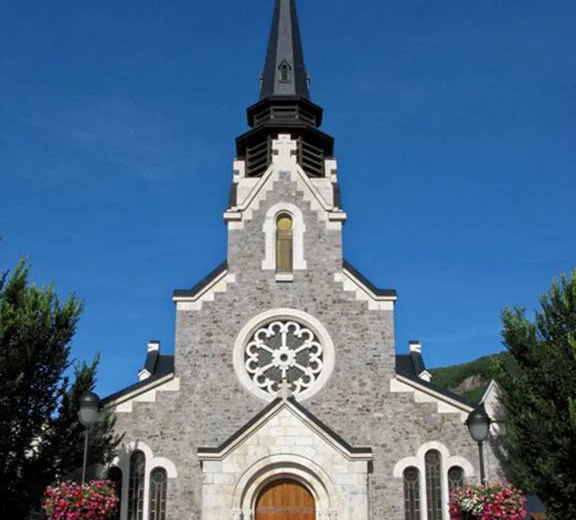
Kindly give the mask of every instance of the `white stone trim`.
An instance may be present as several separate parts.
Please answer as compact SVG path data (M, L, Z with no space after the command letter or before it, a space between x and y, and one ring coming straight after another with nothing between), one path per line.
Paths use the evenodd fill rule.
M269 402L273 401L277 396L263 390L256 385L245 369L244 349L248 340L257 329L265 323L277 319L295 319L303 323L313 331L319 339L323 349L323 369L316 382L297 396L299 401L304 401L321 390L333 372L335 361L335 350L331 337L322 323L315 317L305 312L296 309L286 308L276 308L261 313L249 320L240 331L235 340L233 352L233 362L235 371L239 380L248 391L256 396Z
M460 414L461 421L464 423L469 413L474 408L449 397L425 385L421 385L417 382L400 374L396 374L390 381L390 391L394 393L411 392L414 394L414 402L428 402L437 404L437 413L456 413Z
M261 460L248 469L241 477L236 486L233 499L233 510L243 513L241 518L249 519L255 508L256 501L262 488L269 483L280 478L291 478L299 482L307 488L314 497L317 515L333 510L332 498L337 496L329 475L319 466L310 459L293 454L284 455L272 455Z
M109 410L115 413L130 413L133 409L133 403L138 402L156 402L156 393L160 391L179 391L180 385L180 379L172 373L153 381L148 385L145 385L129 393L122 395L116 399L107 403L104 407L104 410Z
M296 205L286 202L280 202L268 208L263 226L263 231L265 235L265 255L261 265L263 270L276 270L276 237L277 219L282 214L288 214L292 218L293 228L292 232L293 248L293 270L305 270L307 266L304 256L304 234L306 229L302 212Z
M344 267L341 272L334 273L334 280L337 282L342 283L344 290L354 292L356 300L366 301L370 310L394 310L394 304L397 300L397 296L382 295L377 295Z
M199 456L203 473L203 520L253 519L254 505L263 486L278 478L293 478L308 488L316 500L317 519L368 520L368 479L369 461L373 458L370 450L364 450L360 453L343 445L341 440L324 430L291 401L281 401L275 407L258 420L256 425L251 425L248 432L244 431L217 454L209 450L199 450Z
M430 450L437 450L441 456L441 486L443 501L442 512L443 520L449 520L449 512L448 508L449 494L448 471L452 466L460 466L464 472L465 480L475 476L474 466L466 459L460 456L450 456L449 451L445 445L436 441L430 441L422 444L418 450L416 456L412 456L406 457L397 462L393 470L393 477L402 479L404 470L410 467L416 467L419 472L420 504L420 512L421 516L420 520L428 520L427 503L426 471L425 468L425 455Z
M280 414L286 409L302 423L320 437L335 450L341 453L347 460L354 461L368 461L372 460L372 453L364 452L357 453L349 450L338 441L328 434L314 422L309 419L306 415L301 413L290 401L284 400L262 417L234 440L234 441L219 452L203 452L199 453L199 460L204 461L220 461L224 459L246 440L253 435L267 423Z
M145 457L144 485L143 502L143 519L149 518L150 480L150 474L153 469L157 467L161 467L165 469L169 479L174 479L178 477L177 469L174 463L170 459L163 457L155 457L152 450L147 444L142 441L131 441L124 446L120 454L114 458L111 464L107 467L106 471L112 466L117 466L122 472L122 494L121 501L120 520L127 520L128 510L127 512L128 503L130 468L130 458L135 451L142 451Z
M235 283L236 279L234 274L230 274L226 268L208 284L205 286L195 294L190 296L174 296L173 300L176 304L177 311L182 310L200 310L204 301L214 301L216 293L222 293L226 291L228 284Z
M258 210L260 203L267 197L267 192L272 190L274 182L278 181L280 172L284 172L290 175L291 181L297 183L297 190L302 192L304 200L310 203L311 209L317 212L318 219L325 222L328 229L339 230L346 219L346 214L341 209L336 207L325 199L318 188L297 163L296 158L292 153L296 146L296 141L292 140L289 134L281 134L272 142L273 154L273 161L264 174L258 180L255 185L248 184L249 192L237 205L230 208L224 213L224 220L228 223L228 230L242 229L245 221L251 220L254 211ZM243 183L252 179L236 177L239 190Z

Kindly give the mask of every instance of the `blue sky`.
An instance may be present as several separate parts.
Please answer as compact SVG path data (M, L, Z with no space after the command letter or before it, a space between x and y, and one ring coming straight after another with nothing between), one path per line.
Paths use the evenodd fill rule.
M428 366L460 363L501 349L499 311L508 304L523 304L532 309L555 275L575 267L576 119L576 2L522 0L469 2L409 0L401 2L330 0L298 0L299 13L313 100L325 108L324 130L335 137L344 204L349 217L345 230L345 256L378 285L396 288L400 297L396 308L397 350L405 351L408 339L421 339ZM173 289L190 287L225 257L225 229L222 218L229 188L235 137L246 129L245 108L256 100L272 11L272 0L201 2L182 1L58 2L4 0L0 28L0 269L12 268L23 255L33 264L32 276L39 284L54 281L60 294L76 292L87 305L73 347L74 358L88 360L102 352L98 391L104 395L135 381L149 339L161 339L163 352L173 350L174 324Z

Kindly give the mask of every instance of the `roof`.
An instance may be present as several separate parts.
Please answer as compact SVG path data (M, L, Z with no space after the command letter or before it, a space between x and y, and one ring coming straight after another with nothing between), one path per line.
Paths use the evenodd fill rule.
M455 401L470 407L474 404L464 397L425 380L419 377L412 371L406 369L407 362L404 360L399 362L398 357L402 358L402 355L396 355L396 373L420 385Z
M141 381L139 381L112 394L102 399L102 404L105 405L123 396L145 388L152 385L157 381L175 372L174 355L169 354L167 355L158 355L153 371L149 377Z
M221 274L227 269L227 261L225 260L221 263L190 289L178 289L174 290L173 295L174 298L181 297L190 297L195 295Z
M297 410L319 429L329 437L333 439L348 452L352 454L359 455L371 456L373 450L369 447L360 447L351 445L308 410L293 397L288 398L286 401L279 397L266 406L246 423L230 437L217 447L202 447L198 448L199 455L206 454L215 454L224 452L225 450L270 413L277 409L287 405Z
M343 267L347 270L371 291L378 296L389 296L396 297L397 293L395 289L391 289L379 288L374 285L370 280L363 275L351 264L347 260L343 260Z
M421 353L417 352L411 352L407 354L396 354L396 370L399 370L405 373L409 373L418 376L426 370L425 364Z
M305 67L298 20L296 11L295 0L276 0L269 41L262 78L260 97L262 99L274 96L297 96L309 98L308 79ZM286 68L286 76L282 77L281 72L282 68Z

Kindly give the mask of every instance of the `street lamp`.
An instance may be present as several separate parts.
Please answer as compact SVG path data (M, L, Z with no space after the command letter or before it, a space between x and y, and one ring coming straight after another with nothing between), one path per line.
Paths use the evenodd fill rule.
M490 425L492 421L486 412L483 404L480 404L469 413L466 423L471 437L478 443L479 453L480 475L481 483L483 486L486 482L484 464L483 443L487 438L489 434Z
M83 462L82 475L82 483L85 483L87 460L88 447L89 429L96 422L99 413L100 401L98 395L93 392L87 392L80 399L78 418L85 428L85 438Z

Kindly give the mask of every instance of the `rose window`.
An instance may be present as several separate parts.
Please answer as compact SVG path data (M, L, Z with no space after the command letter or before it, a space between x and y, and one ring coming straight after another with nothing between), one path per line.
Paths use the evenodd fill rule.
M288 386L291 393L296 395L304 391L316 382L324 368L323 349L317 337L311 330L296 322L287 320L272 322L256 330L246 345L244 352L245 367L249 376L258 387L267 393L277 394L281 387L281 383Z

